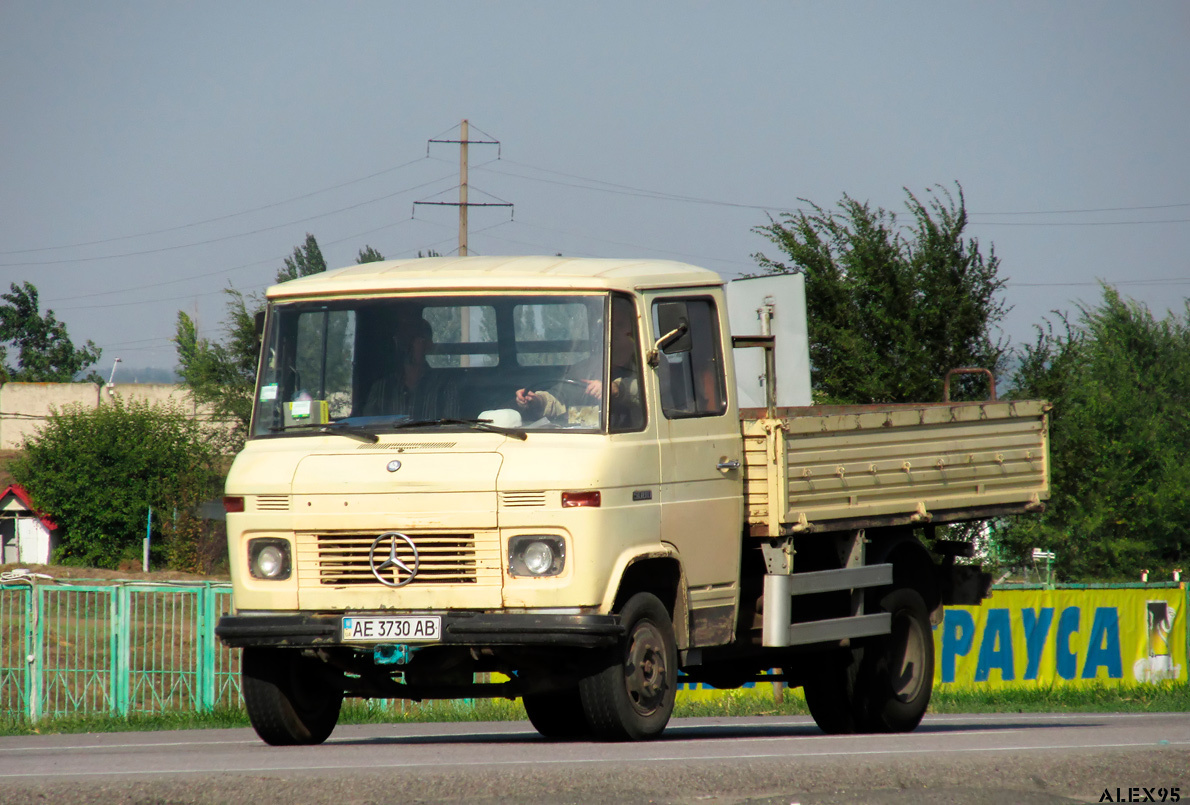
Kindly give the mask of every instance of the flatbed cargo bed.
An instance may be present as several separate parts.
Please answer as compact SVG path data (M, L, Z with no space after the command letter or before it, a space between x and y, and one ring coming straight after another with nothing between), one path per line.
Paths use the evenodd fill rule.
M964 521L1044 509L1050 488L1048 402L1012 401L777 408L771 418L765 408L740 410L744 445L745 503L749 533L758 537L892 525Z

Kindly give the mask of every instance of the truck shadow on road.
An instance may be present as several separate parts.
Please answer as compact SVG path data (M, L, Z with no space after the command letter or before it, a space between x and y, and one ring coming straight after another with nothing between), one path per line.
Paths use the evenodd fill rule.
M813 723L754 724L675 724L653 742L696 742L702 740L817 737L825 741L839 738L854 739L863 737L905 740L913 735L927 735L1050 729L1103 726L1092 718L1082 721L1064 721L1060 723L1040 723L1024 719L992 723L974 721L964 722L923 723L911 734L826 735ZM331 743L338 745L502 744L575 744L592 742L586 739L558 740L545 738L527 727L523 730L461 733L434 735L421 734L332 739Z

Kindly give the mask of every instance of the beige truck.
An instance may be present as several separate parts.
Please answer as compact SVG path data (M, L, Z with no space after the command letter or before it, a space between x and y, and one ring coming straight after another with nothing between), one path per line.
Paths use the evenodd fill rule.
M534 728L549 738L647 739L662 733L681 680L731 688L763 679L802 687L814 719L826 732L907 731L917 726L930 698L934 673L932 629L946 604L976 604L988 593L988 576L955 556L972 556L972 543L937 539L936 526L1041 510L1049 492L1047 405L1038 401L952 402L878 406L810 407L801 277L726 283L712 271L668 261L469 256L366 263L269 288L250 437L228 476L225 501L235 604L216 629L228 646L242 647L242 692L253 726L271 744L319 744L335 727L343 698L521 698Z

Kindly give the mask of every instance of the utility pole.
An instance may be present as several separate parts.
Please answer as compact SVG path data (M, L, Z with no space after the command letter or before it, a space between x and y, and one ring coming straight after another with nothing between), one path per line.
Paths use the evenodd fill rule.
M468 214L468 148L469 124L467 119L463 119L461 123L460 150L459 220L458 253L461 256L467 256Z
M414 201L414 208L419 205L438 206L457 206L459 214L458 251L459 256L468 256L468 212L470 207L504 207L513 208L513 204L506 202L469 202L469 178L468 174L469 152L469 145L497 145L499 154L500 141L493 139L471 140L470 135L471 128L467 119L461 121L459 139L447 139L433 138L427 142L427 156L431 144L458 144L460 151L460 169L459 200L455 202L429 201Z

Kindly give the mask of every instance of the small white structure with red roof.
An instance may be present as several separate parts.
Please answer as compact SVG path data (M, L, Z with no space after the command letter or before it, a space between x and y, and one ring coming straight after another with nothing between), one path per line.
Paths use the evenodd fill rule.
M52 520L36 511L26 490L19 485L13 484L0 493L0 564L48 564L53 550L56 545L56 534L58 527Z

